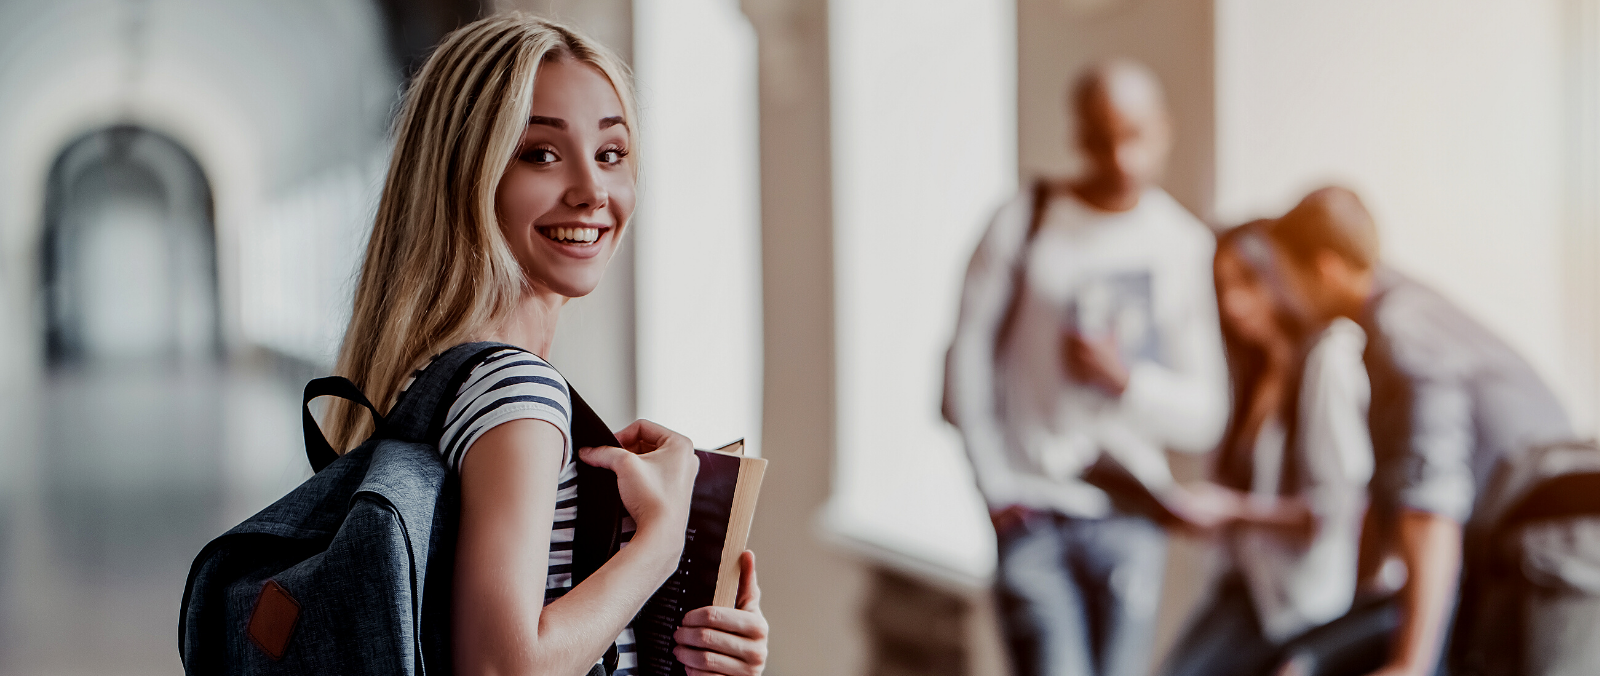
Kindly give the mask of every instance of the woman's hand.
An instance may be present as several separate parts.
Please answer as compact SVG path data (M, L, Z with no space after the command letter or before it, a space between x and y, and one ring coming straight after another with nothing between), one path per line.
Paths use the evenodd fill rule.
M1235 522L1244 508L1244 497L1234 490L1206 481L1202 481L1187 485L1174 484L1169 492L1163 496L1163 502L1189 527L1202 532L1215 530Z
M990 514L992 524L997 535L1003 537L1008 533L1024 525L1033 512L1030 508L1019 504L1014 504L1000 509L991 509Z
M760 591L757 583L753 551L745 551L740 558L740 582L735 609L719 607L704 607L688 612L674 636L679 646L674 649L674 655L686 667L687 676L759 676L763 671L767 654L768 625L759 607Z
M608 447L583 448L580 452L581 459L590 465L611 470L617 475L619 495L628 513L636 522L640 535L660 531L677 540L680 546L686 528L694 482L698 469L698 459L688 438L647 420L638 420L615 435L624 448Z

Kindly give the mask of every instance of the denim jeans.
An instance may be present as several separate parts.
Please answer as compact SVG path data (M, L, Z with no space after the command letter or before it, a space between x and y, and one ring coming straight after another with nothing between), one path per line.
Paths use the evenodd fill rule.
M1161 672L1167 676L1258 676L1277 666L1279 647L1266 638L1244 581L1237 573L1230 573L1223 578L1209 600L1190 622L1187 630L1169 655Z
M1285 661L1294 660L1308 676L1364 676L1381 667L1389 653L1390 638L1398 623L1398 609L1392 598L1361 600L1345 615L1277 646L1266 638L1243 578L1235 571L1224 576L1209 600L1189 623L1189 627L1169 656L1161 673L1165 676L1271 676Z
M1017 676L1145 676L1149 669L1154 631L1164 575L1167 538L1161 528L1145 518L1120 514L1098 520L1049 515L1034 515L1011 531L1000 535L997 586L1004 631Z

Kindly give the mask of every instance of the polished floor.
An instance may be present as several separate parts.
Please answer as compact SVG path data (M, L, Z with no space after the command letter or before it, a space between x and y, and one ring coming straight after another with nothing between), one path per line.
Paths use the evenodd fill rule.
M305 375L265 363L252 366L126 364L58 369L31 383L11 383L0 390L0 661L0 676L181 674L176 644L178 608L189 565L205 542L266 505L310 475L301 443L298 403Z

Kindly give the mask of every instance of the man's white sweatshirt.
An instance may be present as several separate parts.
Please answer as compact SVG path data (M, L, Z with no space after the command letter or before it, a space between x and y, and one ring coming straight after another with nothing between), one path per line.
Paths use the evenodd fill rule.
M1027 190L998 211L969 264L947 375L947 410L963 434L981 491L992 508L1020 505L1087 519L1110 514L1109 497L1078 477L1103 452L1109 454L1156 491L1172 482L1164 450L1200 453L1211 450L1222 433L1230 402L1212 278L1213 234L1164 191L1152 188L1127 212L1100 211L1069 194L1052 195L1030 244L1033 198ZM1069 378L1063 360L1063 339L1068 331L1115 342L1131 378L1119 398ZM1010 328L1000 335L1013 294L1020 294ZM1021 288L1015 289L1015 262L1025 256Z

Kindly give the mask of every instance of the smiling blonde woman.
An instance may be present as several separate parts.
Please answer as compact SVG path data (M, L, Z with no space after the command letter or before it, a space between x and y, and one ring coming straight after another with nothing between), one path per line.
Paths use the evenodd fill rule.
M571 448L570 389L546 360L563 303L594 291L628 224L635 203L637 120L628 72L606 48L561 24L517 15L480 20L449 35L418 73L397 122L394 153L356 292L353 316L339 357L338 372L362 388L383 412L393 405L414 371L453 345L489 339L518 347L494 354L473 370L453 400L439 452L461 479L462 502L453 596L453 656L459 674L604 674L608 650L617 647L616 675L635 670L630 620L677 566L697 463L688 439L648 421L637 421L616 434L623 448ZM742 556L738 608L703 608L687 613L674 653L689 674L760 674L767 654L767 625L759 608L753 556ZM570 573L572 524L576 522L576 468L579 461L614 471L632 532L628 545L575 587ZM372 432L360 409L340 403L329 409L335 448L349 449Z

